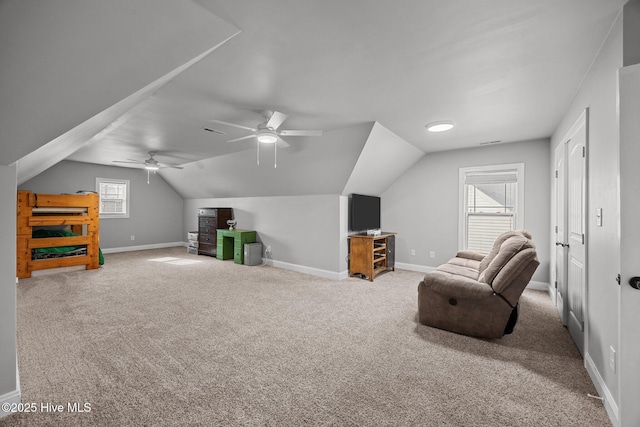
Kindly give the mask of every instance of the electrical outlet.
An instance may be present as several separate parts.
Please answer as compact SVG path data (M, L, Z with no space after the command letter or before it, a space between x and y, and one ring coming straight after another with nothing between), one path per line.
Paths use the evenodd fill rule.
M430 251L429 254L430 258L432 259L436 258L434 257L436 256L434 251Z
M131 241L134 241L135 239L135 235L131 235L130 238Z
M616 371L616 352L614 348L612 347L610 347L610 358L609 363L610 361L610 367L615 374Z
M416 253L415 249L411 249L410 254L411 256L415 256L416 254Z

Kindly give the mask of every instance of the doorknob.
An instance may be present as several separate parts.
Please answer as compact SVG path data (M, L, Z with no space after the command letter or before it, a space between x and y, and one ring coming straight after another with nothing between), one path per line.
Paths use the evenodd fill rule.
M567 247L568 249L569 245L568 243L556 242L555 245L558 246Z
M629 281L629 285L635 289L640 289L640 277L632 277Z

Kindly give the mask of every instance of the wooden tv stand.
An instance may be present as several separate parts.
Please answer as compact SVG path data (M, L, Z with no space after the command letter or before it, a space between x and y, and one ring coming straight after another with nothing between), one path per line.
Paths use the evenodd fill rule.
M380 273L386 271L393 271L395 268L395 233L383 233L379 235L353 235L349 236L350 241L349 258L349 277L356 275L365 275L371 282Z

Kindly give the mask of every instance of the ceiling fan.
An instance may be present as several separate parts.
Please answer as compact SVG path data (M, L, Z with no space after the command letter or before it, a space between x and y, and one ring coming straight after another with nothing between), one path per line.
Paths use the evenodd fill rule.
M254 134L233 139L226 142L233 142L253 138L257 139L258 158L257 162L259 165L259 149L260 143L271 144L276 144L277 147L284 148L289 147L289 144L280 137L285 136L322 136L322 130L284 130L278 129L289 116L286 114L276 111L271 111L267 110L262 112L265 121L261 123L255 128L249 127L215 119L211 119L208 121L250 131ZM276 164L274 160L274 168Z
M143 165L145 170L147 171L147 184L149 184L149 178L150 172L156 173L156 171L162 168L168 168L183 169L183 167L177 165L172 163L161 163L157 161L154 157L156 152L152 151L148 151L149 158L143 161L136 160L132 159L128 159L127 161L113 161L113 163L135 164L139 165Z
M147 153L149 154L149 158L143 161L136 160L132 159L128 159L128 161L114 161L112 162L117 163L134 164L143 165L146 170L152 171L156 171L161 168L170 168L183 169L182 167L172 163L161 163L154 159L156 152L151 151Z

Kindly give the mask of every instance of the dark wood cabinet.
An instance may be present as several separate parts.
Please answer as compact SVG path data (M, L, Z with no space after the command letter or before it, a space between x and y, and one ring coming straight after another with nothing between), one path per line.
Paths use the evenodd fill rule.
M227 221L233 218L233 213L232 208L198 208L198 254L216 257L217 253L217 230L220 228L228 228Z

